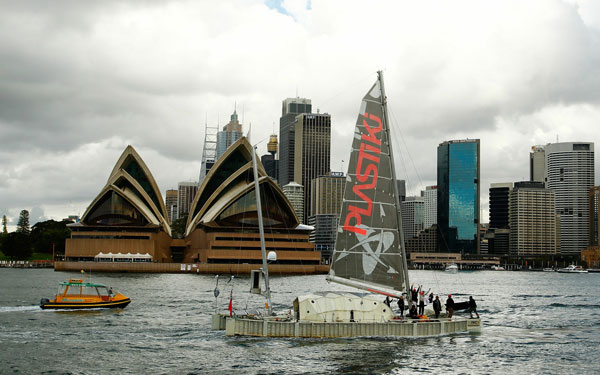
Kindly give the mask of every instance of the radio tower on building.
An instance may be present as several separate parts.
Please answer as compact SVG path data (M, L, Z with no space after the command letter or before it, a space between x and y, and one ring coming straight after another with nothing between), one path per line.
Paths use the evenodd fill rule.
M202 158L201 167L199 177L198 186L200 186L203 180L216 161L217 138L217 134L219 130L218 126L209 126L207 122L205 122L205 135Z

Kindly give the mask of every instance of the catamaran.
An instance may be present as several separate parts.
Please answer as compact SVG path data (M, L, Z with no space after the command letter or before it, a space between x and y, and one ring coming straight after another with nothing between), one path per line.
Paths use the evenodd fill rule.
M390 306L381 300L381 296L396 298L410 296L410 286L400 212L400 202L398 193L382 72L378 72L378 79L363 98L354 134L331 269L327 277L328 281L359 289L364 293L318 293L297 297L293 303L293 314L276 315L272 313L268 280L268 268L264 245L262 247L264 272L268 314L261 316L227 316L219 313L213 316L213 329L225 329L227 335L242 335L280 337L433 336L481 330L481 320L455 317L435 319L424 318L410 319L396 315ZM259 194L257 193L257 206L261 218Z

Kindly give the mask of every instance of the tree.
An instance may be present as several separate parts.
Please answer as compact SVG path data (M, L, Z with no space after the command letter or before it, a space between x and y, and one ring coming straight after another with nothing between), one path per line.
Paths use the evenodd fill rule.
M69 220L64 220L60 222L53 220L49 220L36 223L32 228L30 236L33 250L36 253L44 253L51 254L54 246L57 254L64 254L66 240L70 235L70 230L66 225L73 222Z
M172 233L172 237L175 238L183 238L183 237L185 233L188 215L184 214L181 218L174 220L171 226Z
M29 236L27 234L20 232L12 232L5 236L2 242L2 252L7 256L20 260L24 260L29 258L32 254L32 249Z
M7 220L6 215L3 215L2 222L3 229L2 233L5 235L8 234L7 227Z
M16 232L23 233L27 235L30 233L29 214L30 213L26 210L22 210L20 213L18 222Z

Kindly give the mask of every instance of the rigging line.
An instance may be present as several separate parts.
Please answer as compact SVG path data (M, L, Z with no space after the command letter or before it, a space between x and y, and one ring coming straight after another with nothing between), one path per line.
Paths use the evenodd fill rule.
M415 165L414 160L411 155L411 154L407 145L400 126L394 111L389 107L388 107L392 115L394 124L398 131L400 139L408 155L408 157L411 163L419 182L420 186L423 186L423 182L418 171L418 170Z

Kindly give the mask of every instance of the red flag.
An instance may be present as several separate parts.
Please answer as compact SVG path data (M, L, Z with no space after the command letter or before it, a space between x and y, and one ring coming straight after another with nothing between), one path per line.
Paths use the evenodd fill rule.
M230 298L228 309L230 313L230 317L232 317L233 313L232 298L232 291L231 289Z

